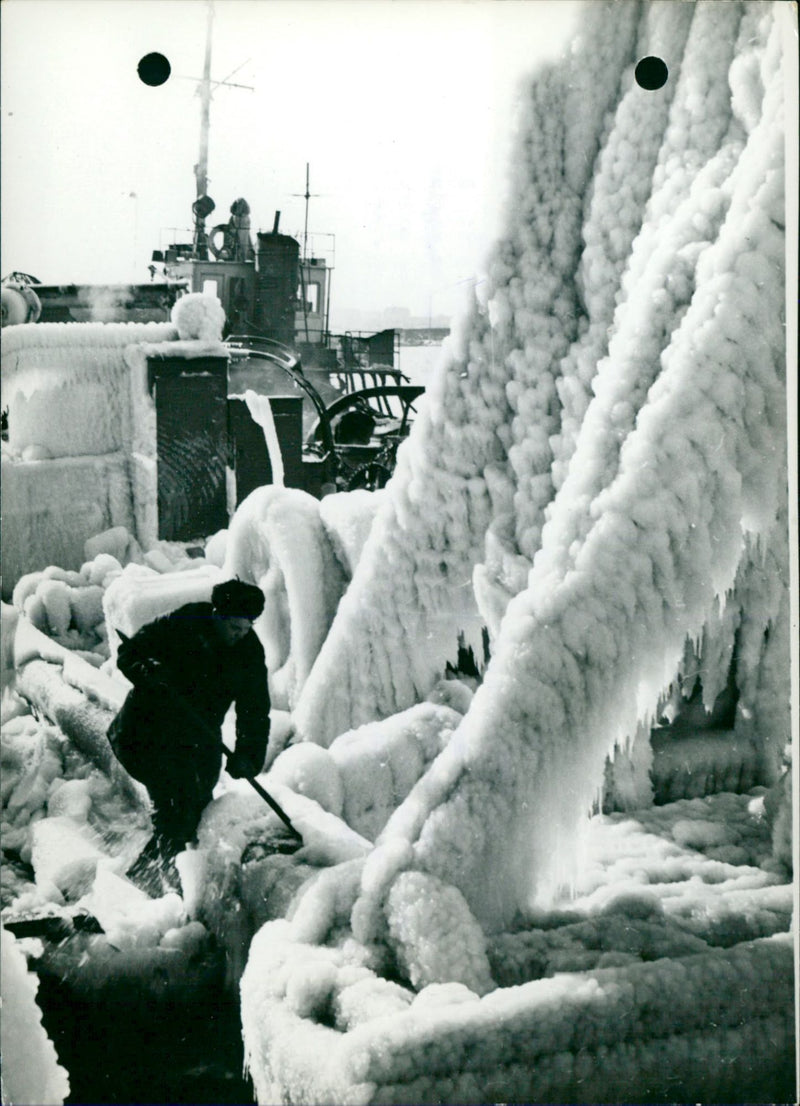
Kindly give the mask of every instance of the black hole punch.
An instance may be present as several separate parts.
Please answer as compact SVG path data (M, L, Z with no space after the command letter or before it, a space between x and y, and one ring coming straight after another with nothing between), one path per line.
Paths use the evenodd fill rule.
M669 71L667 66L661 58L653 56L647 56L639 61L635 69L635 78L640 87L647 90L656 90L664 86L668 78Z
M142 57L138 64L137 71L142 82L149 86L154 87L162 85L169 79L171 72L171 66L168 60L162 53L152 52Z

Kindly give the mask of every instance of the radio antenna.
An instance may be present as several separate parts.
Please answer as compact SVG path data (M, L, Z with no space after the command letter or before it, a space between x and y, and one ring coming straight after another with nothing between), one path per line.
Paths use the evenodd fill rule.
M203 74L199 82L199 91L201 102L200 140L198 161L194 168L196 185L196 199L194 207L195 223L195 236L193 252L198 256L205 257L206 241L204 222L214 205L207 197L208 183L208 161L210 118L210 107L213 89L220 87L234 87L252 90L252 86L236 84L227 78L221 81L211 81L211 64L213 33L213 24L215 12L213 0L207 0L207 19ZM243 66L239 65L229 76L233 76Z
M304 194L291 194L305 199L305 216L303 242L303 263L307 260L308 225L309 209L309 201L312 196L316 198L320 194L310 194L310 168L309 163L306 163L306 186Z

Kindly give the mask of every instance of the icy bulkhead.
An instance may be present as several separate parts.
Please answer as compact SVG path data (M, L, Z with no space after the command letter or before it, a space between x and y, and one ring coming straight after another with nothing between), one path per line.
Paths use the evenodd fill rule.
M130 371L125 358L125 348L138 341L163 342L177 337L170 323L126 324L43 324L4 327L2 331L3 401L9 417L8 442L3 442L2 481L4 595L23 573L52 563L81 567L85 539L114 525L134 530L134 502L132 487L133 408Z

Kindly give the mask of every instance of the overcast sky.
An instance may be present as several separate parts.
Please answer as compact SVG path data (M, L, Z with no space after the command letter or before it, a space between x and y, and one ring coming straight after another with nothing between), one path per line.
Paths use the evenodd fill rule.
M573 31L579 5L568 0L215 0L212 75L254 88L217 88L211 106L209 192L218 205L208 224L227 221L231 201L243 195L251 205L253 229L270 230L278 208L284 233L302 234L306 161L311 165L310 225L315 252L335 260L331 319L335 328L337 309L378 310L399 304L422 316L458 311L465 285L475 277L496 232L506 176L516 96L523 76L562 51ZM175 238L171 228L190 228L201 108L194 80L202 74L207 8L205 0L2 0L2 274L21 269L46 282L146 282L151 253ZM172 65L172 77L161 87L147 87L137 76L138 61L152 50L164 54Z

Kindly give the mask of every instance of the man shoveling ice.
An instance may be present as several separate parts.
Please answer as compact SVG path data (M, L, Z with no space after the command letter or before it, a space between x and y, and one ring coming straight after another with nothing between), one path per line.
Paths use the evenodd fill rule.
M221 727L228 708L236 704L236 747L228 757L227 770L234 779L256 776L264 763L270 727L270 704L264 650L252 626L265 607L261 589L235 579L214 586L210 602L192 602L142 627L132 638L123 638L117 661L119 669L134 685L107 733L115 754L128 773L147 787L153 806L154 835L127 875L159 891L162 874L177 885L174 857L193 840L203 810L210 801L220 773L223 749Z

